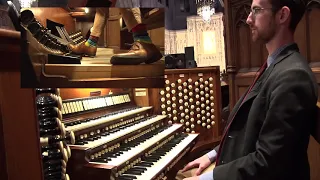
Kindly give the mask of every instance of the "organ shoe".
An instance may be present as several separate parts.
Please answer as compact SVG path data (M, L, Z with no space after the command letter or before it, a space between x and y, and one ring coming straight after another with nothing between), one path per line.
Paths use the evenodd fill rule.
M134 43L129 51L130 52L125 53L117 54L111 57L111 61L110 59L111 64L116 65L136 65L140 64L144 62L147 64L153 63L161 59L162 55L155 45L150 43L138 42L134 42Z
M86 46L84 41L84 43L78 44L80 45L75 45L69 44L69 47L70 49L74 54L83 55L87 56L92 57L96 56L97 47L95 46Z

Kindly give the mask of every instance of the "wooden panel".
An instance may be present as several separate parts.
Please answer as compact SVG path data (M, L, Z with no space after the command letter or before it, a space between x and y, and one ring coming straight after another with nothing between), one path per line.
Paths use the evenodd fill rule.
M307 18L306 14L305 14L298 25L296 29L294 37L299 47L300 51L301 54L308 59L309 63L310 61L310 59L306 57L308 56L307 51L308 38L307 35L307 28L306 24L307 22Z
M319 21L320 15L320 8L316 9L314 9L310 12L307 14L309 15L308 19L309 31L309 35L308 35L310 39L308 40L310 40L309 45L308 43L310 49L309 50L310 56L307 58L312 62L320 62L320 53L319 49L320 45L320 35L319 37L320 25Z
M120 32L122 24L122 21L119 8L109 8L109 16L107 20L105 31L106 33L105 37L105 41L106 47L117 49L120 49Z
M106 29L107 33L106 37L107 47L112 48L120 49L120 16L119 18L113 19L111 19L111 18L107 20L107 25ZM111 14L111 11L110 12Z
M238 39L238 53L239 57L236 61L239 63L238 66L239 69L245 69L249 67L250 55L250 34L248 33L248 29L247 25L241 24L241 26L239 27L237 35Z
M160 89L156 88L148 88L146 91L146 96L143 96L143 94L141 94L141 92L145 91L145 88L138 88L134 90L133 95L134 98L137 105L142 106L151 106L153 107L152 112L153 110L153 114L161 114L161 106L160 108L161 102L159 97L160 91ZM140 93L137 94L136 92L140 92Z
M42 180L42 167L40 153L40 147L35 110L35 106L33 89L20 89L20 62L21 58L20 33L15 31L6 30L0 29L0 49L2 60L0 68L0 85L1 89L0 94L0 173L0 179L7 179L11 180L20 179L25 179Z
M7 166L8 180L23 179L42 180L42 167L40 153L40 148L39 135L35 109L34 94L33 89L20 89L20 72L0 72L0 82L1 90L0 95L1 113L2 117L1 117L3 128L3 132L0 136L3 136L5 143L5 149ZM26 168L31 167L33 168Z
M308 149L308 153L310 168L311 180L319 180L320 178L320 173L319 169L320 163L320 146L313 137L310 137L310 140Z
M8 178L7 169L7 164L5 148L5 140L3 134L3 126L4 128L3 123L4 119L2 119L2 115L3 116L1 112L1 107L0 110L0 136L1 134L0 139L0 173L1 171L0 175L0 179L2 179L6 180Z
M95 64L85 65L87 64L79 65L71 65L51 64L47 64L45 72L49 75L60 75L65 76L69 79L76 80L83 79L106 78L127 78L150 77L156 77L163 76L164 70L164 64L161 62L156 62L158 63L151 64L131 65L113 66L109 64ZM40 71L41 67L40 65L36 65L35 67L37 71Z
M73 18L69 15L69 12L62 8L45 8L41 7L43 8L29 8L34 14L36 19L45 27L46 27L46 20L48 19L58 23L64 24L65 29L70 33L75 31L75 22Z
M146 106L150 106L150 102L149 89L145 88L136 88L134 89L133 90L134 100L138 106L142 106L144 107Z
M89 97L91 92L95 92L99 91L101 92L101 96L108 95L110 91L114 94L125 92L128 92L122 89L118 89L102 88L62 88L64 89L60 89L60 91L61 95L60 95L63 100L70 99L80 98Z
M19 71L19 67L21 55L20 42L20 33L16 31L1 29L0 30L0 51L2 58L0 69L0 86L2 82L1 77L4 73L4 71ZM8 179L7 164L8 157L5 156L7 156L6 151L6 141L8 141L9 140L5 138L4 133L5 132L4 128L6 128L6 122L4 121L8 121L8 120L4 118L7 114L6 112L2 112L3 108L6 103L1 103L2 99L1 94L2 90L1 89L0 96L0 173L0 179L4 179L4 180ZM8 84L4 86L8 87ZM10 59L10 61L7 60ZM14 137L9 137L12 138Z
M4 71L13 70L19 70L20 66L21 52L21 45L20 47L21 41L20 36L20 32L16 31L1 29L0 30L0 45L1 63L0 70L6 70Z

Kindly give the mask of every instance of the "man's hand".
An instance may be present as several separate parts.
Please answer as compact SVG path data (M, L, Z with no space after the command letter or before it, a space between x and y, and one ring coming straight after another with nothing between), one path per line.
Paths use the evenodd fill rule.
M184 172L192 168L198 167L197 171L196 172L193 176L199 176L202 172L204 170L211 164L211 162L208 156L209 155L203 155L203 156L189 163L183 168L182 172ZM190 179L188 178L187 178L188 180ZM192 180L191 178L190 180Z
M183 180L199 180L199 176L193 176L195 177L184 178Z

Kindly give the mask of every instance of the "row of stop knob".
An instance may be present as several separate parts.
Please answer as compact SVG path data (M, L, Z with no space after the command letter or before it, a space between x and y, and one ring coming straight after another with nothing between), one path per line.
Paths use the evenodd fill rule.
M41 150L41 154L43 166L43 171L44 179L57 179L70 180L69 176L66 172L67 164L68 160L71 156L71 150L67 144L74 143L75 140L73 132L67 132L64 125L62 121L62 115L61 111L62 105L62 101L59 89L51 88L43 88L39 89L36 89L36 99L37 115L39 124L40 140Z
M201 77L196 80L193 78L189 78L185 80L180 79L174 80L165 79L165 88L159 92L161 96L160 101L162 102L161 107L163 115L168 115L169 120L168 123L180 123L184 124L184 127L187 133L188 132L194 133L197 125L210 129L215 123L215 112L214 108L215 106L214 89L213 91L214 85L212 76L206 79L203 77Z

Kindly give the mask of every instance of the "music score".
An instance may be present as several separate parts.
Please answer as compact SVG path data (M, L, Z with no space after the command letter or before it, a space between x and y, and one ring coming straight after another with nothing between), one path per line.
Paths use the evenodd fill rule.
M67 100L63 101L62 110L62 114L65 115L80 112L97 109L111 106L118 105L131 102L131 100L129 94L122 94L113 96L109 95L105 96L100 96L95 98L89 97L91 98L83 98L79 99Z

